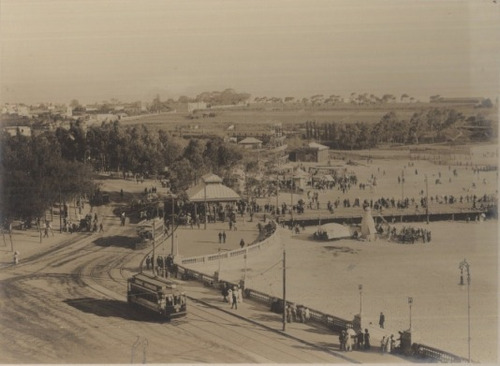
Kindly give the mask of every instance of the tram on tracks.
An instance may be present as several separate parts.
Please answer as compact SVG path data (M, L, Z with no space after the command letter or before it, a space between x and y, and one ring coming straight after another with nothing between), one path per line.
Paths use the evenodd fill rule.
M134 305L145 308L158 314L166 319L170 319L185 316L187 313L187 306L186 295L181 287L174 281L155 276L148 275L143 273L138 273L127 280L127 299L128 303Z

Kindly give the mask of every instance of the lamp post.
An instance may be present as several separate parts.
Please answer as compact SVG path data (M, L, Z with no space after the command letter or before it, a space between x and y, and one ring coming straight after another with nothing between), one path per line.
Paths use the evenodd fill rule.
M470 266L468 262L467 262L465 258L459 265L459 268L461 272L461 278L460 285L463 285L463 276L464 270L466 271L467 279L467 306L468 314L467 312L468 322L468 362L471 363L471 351L470 346L471 348L470 326L470 285L471 281L470 270Z
M361 284L359 284L358 287L360 298L360 309L359 313L360 315L360 319L361 321L362 313L362 295L363 285Z
M410 334L412 331L412 311L413 297L408 297L409 311L409 328Z

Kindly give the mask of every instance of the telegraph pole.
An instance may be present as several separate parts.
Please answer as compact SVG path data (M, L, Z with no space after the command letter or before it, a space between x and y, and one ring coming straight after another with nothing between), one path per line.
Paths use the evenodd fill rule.
M471 363L471 346L470 327L471 329L470 320L470 285L471 281L470 270L470 266L466 260L465 258L459 265L459 269L461 270L461 283L459 284L463 285L463 272L464 268L466 270L467 278L467 298L468 318L468 362Z
M426 223L429 224L429 201L428 184L428 179L427 174L425 174L426 192Z
M283 312L282 316L283 324L283 331L287 330L286 329L286 252L284 248L283 251Z
M152 236L153 244L152 261L152 267L153 275L156 275L155 268L155 263L156 259L155 252L155 245L156 247L155 240L155 220L153 220L152 227Z
M171 235L171 254L173 257L174 253L174 235L175 217L175 211L174 200L174 196L172 193L172 200L171 219L172 224Z

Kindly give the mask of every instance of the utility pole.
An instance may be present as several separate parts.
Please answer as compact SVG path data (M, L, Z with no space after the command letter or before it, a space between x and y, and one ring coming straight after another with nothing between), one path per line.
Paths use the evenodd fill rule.
M204 182L204 199L205 215L204 230L208 229L207 228L208 213L207 212L208 207L207 206L207 201L206 186L206 182Z
M410 334L412 331L412 311L413 297L408 297L409 311L409 328Z
M279 183L280 185L279 178L279 174L277 174L276 194L276 208L275 210L277 218L279 215Z
M362 317L362 294L363 286L364 285L360 284L359 283L358 288L360 296L360 309L359 313L360 317L360 325L361 327Z
M283 324L283 331L287 330L286 329L286 252L284 248L283 251L283 312L282 316Z
M429 224L429 201L428 184L428 179L427 174L425 174L426 192L426 223Z
M156 259L155 252L155 220L153 220L152 227L152 236L153 244L152 261L152 267L153 275L156 275L155 268L155 263Z
M174 236L175 218L175 211L174 200L174 196L172 193L172 200L171 219L172 224L171 233L171 254L173 257L174 253Z
M470 322L470 285L471 281L470 270L470 266L466 260L465 258L459 265L459 268L461 272L461 283L459 284L463 285L463 273L464 269L466 270L467 278L467 293L468 323L468 362L471 363L471 346L470 327L471 329Z

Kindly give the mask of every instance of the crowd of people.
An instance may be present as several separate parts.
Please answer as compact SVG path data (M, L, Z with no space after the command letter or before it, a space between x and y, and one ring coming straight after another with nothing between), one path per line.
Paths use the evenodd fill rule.
M429 243L431 240L431 231L427 229L422 228L418 228L403 226L399 231L394 227L388 229L388 237L389 241L396 241L400 243L405 243L413 244L420 240L424 243Z

